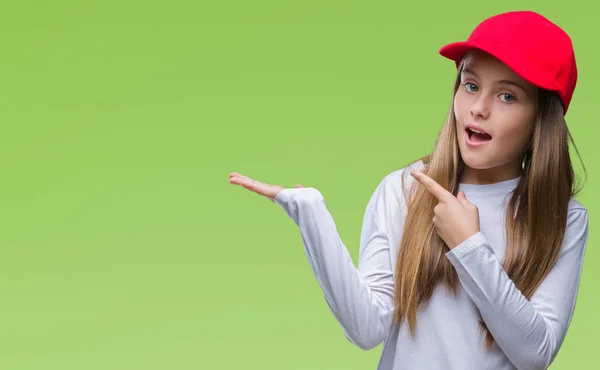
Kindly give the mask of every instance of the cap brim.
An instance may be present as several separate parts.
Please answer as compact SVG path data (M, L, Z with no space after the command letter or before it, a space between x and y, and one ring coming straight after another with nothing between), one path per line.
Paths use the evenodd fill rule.
M475 45L467 42L455 42L446 45L442 47L439 51L440 55L446 58L454 61L458 64L462 59L467 52L473 49L480 48Z
M448 59L455 61L457 67L467 52L476 49L483 51L491 55L505 64L517 74L530 83L541 88L553 91L558 91L558 89L546 79L537 72L536 69L528 68L524 64L522 58L516 56L507 50L503 50L501 46L495 46L495 50L489 50L489 48L483 47L474 43L468 42L455 42L446 45L439 50L440 55Z

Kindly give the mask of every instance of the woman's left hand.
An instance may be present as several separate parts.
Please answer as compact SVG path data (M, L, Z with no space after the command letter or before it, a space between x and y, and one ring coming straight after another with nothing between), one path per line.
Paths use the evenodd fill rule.
M434 196L438 199L439 203L434 209L433 223L438 233L451 250L466 240L480 231L479 215L477 206L469 202L463 192L459 192L457 197L445 189L431 178L421 172L413 169L410 174L418 181Z

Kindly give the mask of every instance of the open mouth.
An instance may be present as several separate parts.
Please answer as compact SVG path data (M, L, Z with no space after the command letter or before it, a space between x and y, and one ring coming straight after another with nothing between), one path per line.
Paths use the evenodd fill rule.
M492 138L490 135L482 131L467 127L466 130L468 137L470 141L475 143L484 142L490 141Z

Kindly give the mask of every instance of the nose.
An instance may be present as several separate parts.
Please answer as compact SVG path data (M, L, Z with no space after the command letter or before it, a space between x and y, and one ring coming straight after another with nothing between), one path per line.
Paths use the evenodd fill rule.
M471 115L474 117L482 119L488 119L490 112L490 102L488 98L485 94L479 94L477 98L473 102L470 109Z

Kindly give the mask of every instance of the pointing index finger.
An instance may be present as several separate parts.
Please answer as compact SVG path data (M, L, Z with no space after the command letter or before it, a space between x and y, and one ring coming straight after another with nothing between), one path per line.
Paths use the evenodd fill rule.
M440 185L428 176L417 170L413 170L409 172L413 177L423 185L424 185L427 190L440 201L445 201L449 199L449 197L453 197L452 193L451 193L445 189Z

